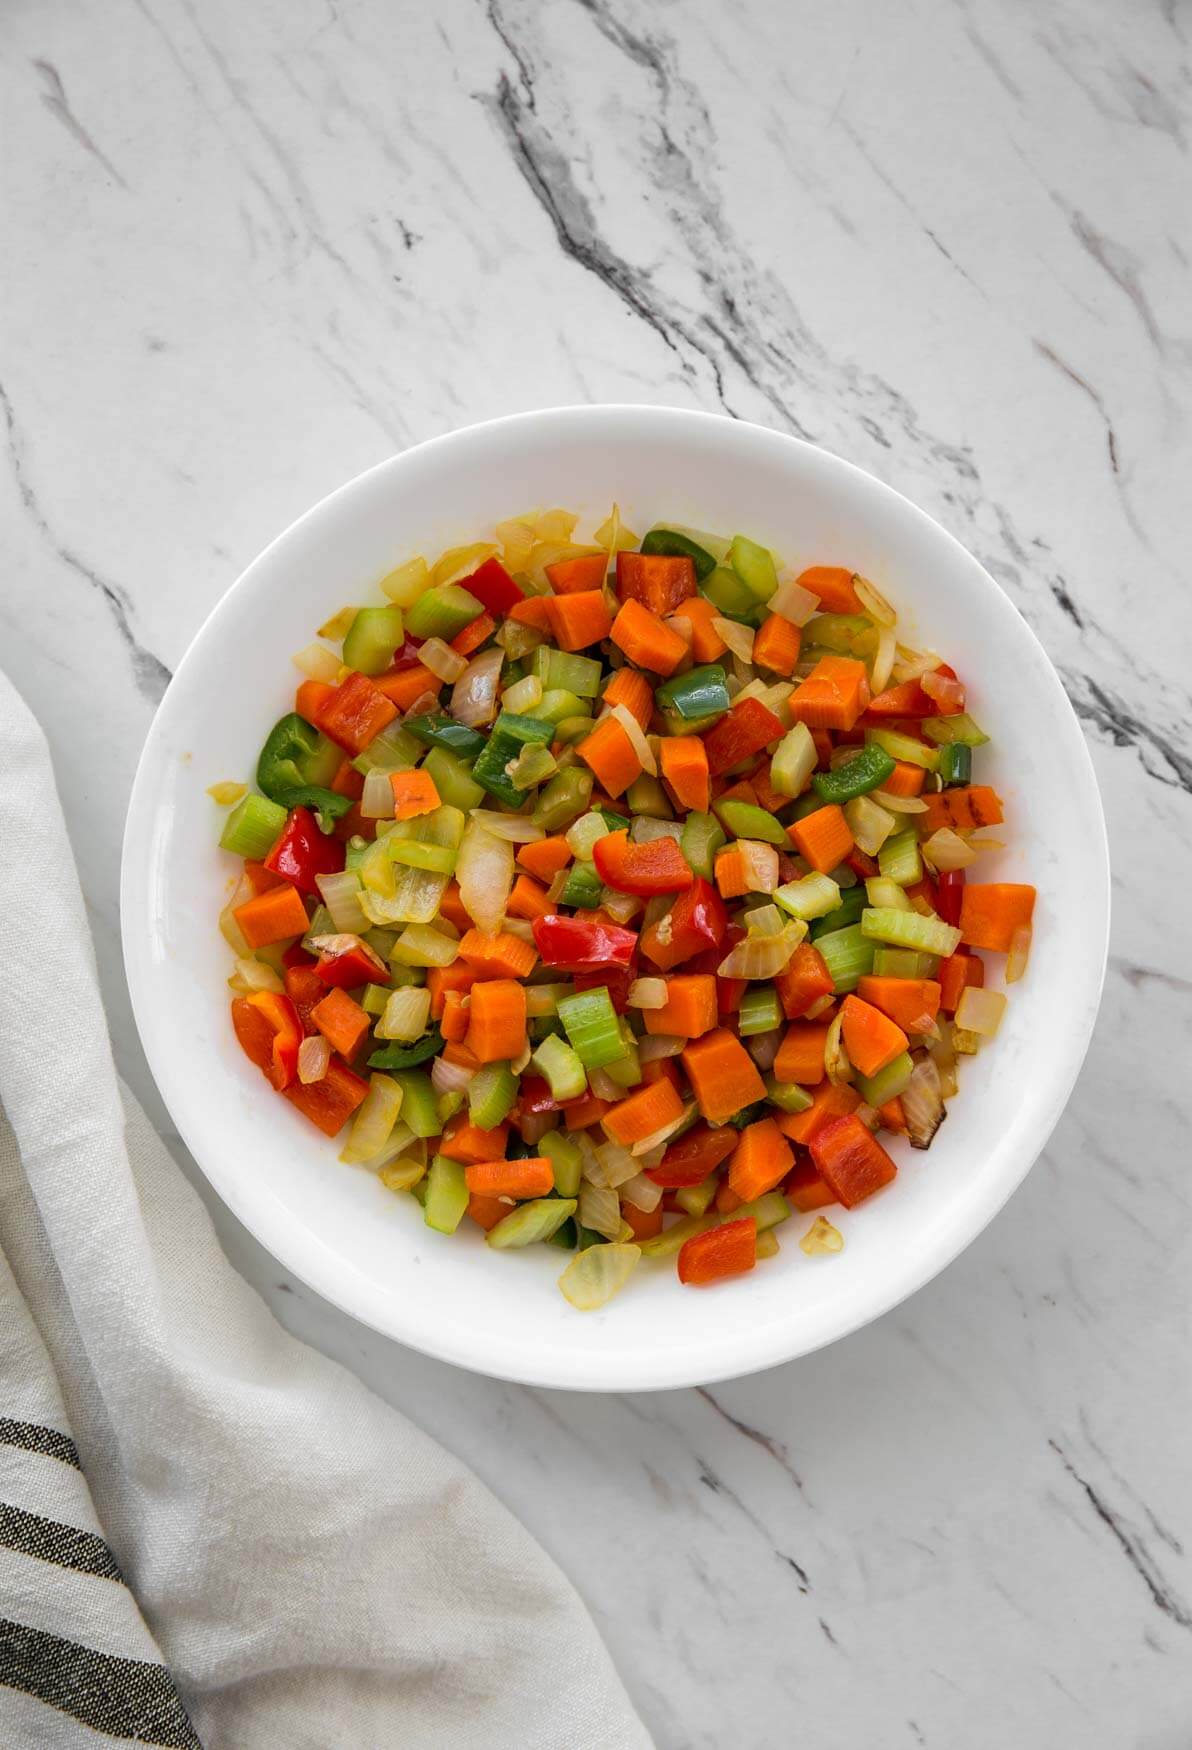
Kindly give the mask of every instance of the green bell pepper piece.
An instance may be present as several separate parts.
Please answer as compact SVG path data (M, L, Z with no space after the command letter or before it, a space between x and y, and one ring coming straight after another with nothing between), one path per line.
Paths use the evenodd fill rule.
M582 814L586 812L594 785L594 776L588 769L574 767L556 774L540 792L531 818L533 823L552 833L568 826Z
M791 841L785 828L774 815L759 806L740 799L730 798L713 803L713 809L728 834L735 838L758 840L780 847L788 853L791 849Z
M591 862L580 861L573 864L561 896L562 903L581 909L596 909L600 904L603 891L603 885Z
M641 552L646 555L680 556L690 558L694 564L697 580L701 582L716 569L717 562L714 556L688 536L665 527L655 527L648 532L641 544Z
M971 782L972 766L972 750L969 744L957 741L940 746L938 772L944 787L966 786Z
M456 722L446 714L429 714L404 720L403 728L425 745L443 748L465 760L474 759L486 747L485 737L476 730Z
M715 854L727 841L726 835L718 820L712 814L693 812L688 814L683 824L680 845L683 856L695 874L709 880L713 879Z
M859 750L856 756L833 770L812 775L812 785L823 802L829 804L842 804L880 787L894 771L895 761L882 747L872 744Z
M280 719L267 736L259 757L256 778L258 786L265 796L285 807L285 794L304 786L329 787L344 756L340 748L295 711Z
M686 673L667 680L655 690L655 698L660 711L677 716L687 724L699 719L714 718L729 709L730 702L725 669L718 663L693 668Z
M421 1039L410 1045L394 1042L371 1054L368 1060L369 1068L390 1070L413 1067L436 1055L443 1049L444 1041L438 1025L432 1025L431 1029Z
M734 571L724 566L718 566L700 585L701 592L724 617L742 620L751 621L756 613L759 603L753 593Z

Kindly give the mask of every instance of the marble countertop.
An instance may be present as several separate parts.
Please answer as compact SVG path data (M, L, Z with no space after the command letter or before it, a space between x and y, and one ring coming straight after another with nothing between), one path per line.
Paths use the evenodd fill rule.
M587 1599L660 1746L685 1747L1185 1748L1192 1739L1188 1084L1192 933L1180 928L1192 841L1187 560L1192 369L1188 264L1189 12L1175 0L1129 7L987 0L880 4L694 0L397 0L114 0L100 8L51 0L8 10L0 53L0 102L9 125L0 321L0 660L47 727L91 912L120 1065L169 1136L132 1027L118 954L117 885L122 818L138 751L169 674L212 605L259 548L318 496L399 446L501 412L583 400L651 401L718 409L812 438L915 498L980 557L1040 634L1086 727L1111 824L1116 920L1103 1012L1083 1077L1044 1158L988 1232L942 1277L876 1326L802 1362L714 1390L609 1399L525 1390L453 1372L355 1326L291 1280L220 1208L213 1211L231 1254L291 1329L344 1361L471 1463L553 1552Z

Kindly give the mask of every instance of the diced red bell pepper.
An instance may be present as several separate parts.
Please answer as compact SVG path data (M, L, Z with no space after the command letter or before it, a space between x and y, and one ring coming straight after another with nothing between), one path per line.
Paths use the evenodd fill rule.
M572 976L576 992L599 987L606 988L615 1011L619 1014L625 1013L628 1006L628 992L637 975L636 966L632 963L628 968L607 967L598 971L578 972Z
M728 923L720 945L690 958L684 967L687 973L710 973L716 976L718 1014L723 1017L738 1013L747 984L747 980L719 975L718 967L730 950L746 937L747 931L740 924Z
M717 889L703 877L696 877L688 888L679 894L667 916L643 931L640 940L641 950L660 970L667 971L695 955L720 948L728 926L727 909Z
M697 583L693 560L685 556L648 555L629 551L622 551L617 554L616 566L617 596L623 602L632 598L663 618L675 612L682 602L696 595Z
M953 926L959 926L961 908L965 883L965 873L963 869L940 871L937 881L938 903L937 907L938 915L947 923Z
M301 1022L294 1004L287 996L272 992L257 992L246 998L237 998L232 1005L233 1026L243 1050L277 1090L284 1091L296 1078L298 1051L304 1036Z
M786 969L775 976L774 982L787 1019L800 1019L823 996L832 995L835 989L834 981L820 952L811 943L803 942L797 946Z
M878 865L874 859L854 846L853 850L849 853L845 859L846 864L853 870L860 880L868 880L877 876L879 872Z
M665 1188L674 1188L694 1185L702 1182L734 1151L740 1140L740 1133L732 1126L711 1127L702 1121L690 1131L669 1146L657 1168L645 1169L648 1176L657 1184Z
M389 968L376 952L358 937L345 934L335 940L343 945L321 951L316 970L324 985L347 989L351 989L366 983L388 984L390 980Z
M551 1094L549 1085L545 1079L540 1077L523 1075L519 1088L517 1104L520 1114L540 1114L557 1111L560 1107Z
M281 956L282 964L286 968L305 966L310 967L315 965L316 957L303 948L300 942L296 942L283 952Z
M487 559L469 576L461 580L462 587L477 599L493 615L503 616L518 602L525 599L525 593L495 556Z
M604 883L618 892L644 897L681 891L692 886L694 876L676 841L668 837L640 843L632 843L625 828L597 840L593 848L593 856L596 872Z
M351 754L358 755L398 714L398 707L367 677L354 671L319 705L315 714L316 726Z
M465 626L450 642L450 648L460 655L470 656L481 647L497 629L497 622L491 614L485 612Z
M420 653L423 640L412 637L407 633L402 644L395 651L390 665L389 672L403 671L422 666Z
M345 867L345 847L339 839L321 832L312 813L304 807L297 807L289 812L285 827L265 859L265 867L292 884L303 894L318 895L317 875L340 873Z
M703 736L711 776L716 777L781 737L784 732L782 721L757 698L748 698L738 703Z
M984 961L962 946L955 954L941 961L935 976L940 986L940 1010L946 1014L954 1014L965 989L969 987L983 988L985 976Z
M552 914L532 920L533 937L543 965L559 970L574 972L598 971L610 967L627 967L631 962L637 943L636 933L618 926Z
M334 1136L363 1101L368 1091L369 1083L350 1069L339 1059L333 1057L324 1078L315 1083L305 1084L296 1081L283 1090L283 1095L312 1123L327 1136Z
M308 959L306 963L286 967L285 975L286 994L294 1005L306 1034L310 1035L318 1031L310 1017L314 1008L327 993L327 987L319 975L314 959Z

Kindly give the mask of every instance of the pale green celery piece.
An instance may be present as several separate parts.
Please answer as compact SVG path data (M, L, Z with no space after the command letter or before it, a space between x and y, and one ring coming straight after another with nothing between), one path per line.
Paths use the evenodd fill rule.
M779 887L772 896L778 905L792 916L805 922L828 915L838 907L841 901L841 890L838 884L825 874L814 872L807 876Z
M576 1212L577 1199L557 1197L533 1200L519 1205L487 1232L486 1243L496 1249L520 1247L548 1239Z
M391 922L428 923L436 916L449 879L448 873L418 869L408 865L398 865L396 872L396 893L392 905ZM458 807L444 806L402 824L403 838L457 852L463 835L466 817Z
M983 745L990 739L967 713L959 713L954 715L924 719L921 726L924 734L930 742L941 745L958 743L972 747Z
M390 992L396 988L425 985L425 968L412 966L390 961Z
M721 1181L717 1174L713 1174L697 1185L678 1188L675 1193L675 1200L686 1215L692 1217L702 1216L708 1211L718 1191Z
M746 619L751 618L759 604L759 599L728 565L720 565L700 584L700 591L724 617Z
M390 665L395 648L403 642L403 615L399 606L361 608L356 613L343 642L343 660L348 667L368 676L380 674Z
M428 1072L418 1067L390 1072L403 1091L401 1111L402 1122L408 1126L415 1137L425 1139L438 1136L443 1122L438 1111L438 1100Z
M908 828L889 837L879 850L877 859L880 877L901 887L913 886L923 878L923 869L917 834L913 828Z
M911 909L910 901L903 888L889 878L880 876L867 879L865 884L868 903L874 907L890 907L903 910Z
M467 1090L470 1122L482 1130L491 1131L503 1122L517 1101L518 1081L507 1062L497 1062L484 1065L474 1076Z
M563 1102L579 1098L587 1091L587 1079L584 1065L570 1044L555 1034L550 1034L535 1049L531 1060L538 1072L547 1079L553 1100Z
M863 1100L872 1107L877 1108L901 1094L910 1081L915 1066L908 1052L903 1052L875 1076L870 1078L857 1074L855 1085Z
M626 791L625 801L631 813L658 819L672 819L672 811L661 782L647 773L641 773Z
M813 1103L813 1097L800 1084L779 1082L772 1074L764 1078L768 1099L783 1112L793 1114L809 1109Z
M624 1055L603 1067L607 1075L618 1085L627 1089L638 1086L643 1080L637 1039L625 1017L619 1017L619 1029L624 1049Z
M687 815L682 828L680 848L685 859L695 874L709 880L713 878L715 854L727 842L725 833L718 820L710 814L693 812Z
M505 686L501 701L502 709L517 714L533 714L543 695L542 681L534 673Z
M427 1225L439 1232L450 1234L455 1232L467 1208L469 1197L463 1164L442 1155L435 1155L427 1176L427 1190L424 1208L424 1217Z
M569 716L564 717L555 724L556 739L570 747L586 738L594 727L594 721L590 716L582 715Z
M759 1233L775 1226L789 1218L792 1212L789 1203L781 1192L773 1189L754 1201L741 1204L736 1210L720 1219L728 1220L755 1218Z
M873 945L859 923L817 937L814 945L823 958L838 994L854 991L861 978L872 971ZM891 916L903 916L891 912Z
M440 1130L462 1109L465 1099L463 1090L454 1089L437 1096L436 1101L437 1122L436 1131Z
M537 1145L540 1154L550 1160L554 1175L555 1190L563 1198L578 1197L582 1171L582 1158L579 1148L564 1132L556 1130L547 1133L541 1137Z
M872 942L883 942L895 947L912 949L926 953L946 957L952 955L960 943L961 931L935 917L926 917L912 910L907 912L886 908L867 908L862 913L859 929ZM827 938L820 938L816 944L822 953Z
M366 777L370 770L401 771L413 769L424 752L423 745L397 722L383 729L352 762L353 768Z
M256 860L263 859L272 847L286 823L287 813L285 808L263 796L249 792L233 809L227 818L219 841L220 847L237 855Z
M576 993L559 1001L557 1008L558 1017L563 1023L569 1040L586 1071L615 1063L626 1055L626 1047L607 988L601 986Z
M527 744L507 768L510 780L518 789L528 789L538 786L557 772L557 763L549 748L543 745Z
M772 758L770 780L775 790L782 794L793 798L799 796L806 788L817 765L818 757L811 733L806 724L798 722L787 732Z
M582 698L595 699L599 694L602 675L602 664L594 659L541 645L534 653L533 672L541 681L544 691L564 689Z
M586 717L581 699L572 691L554 688L545 690L541 700L535 708L534 714L539 720L549 722L557 726L563 720L575 717Z
M483 788L472 779L470 765L457 755L444 748L432 747L426 754L421 766L433 780L442 802L465 811L482 805L485 794Z
M574 857L582 861L590 861L595 843L611 832L602 814L594 811L584 815L569 828L566 837L567 844Z
M914 979L934 979L938 970L938 957L909 950L877 946L874 952L873 973L878 976Z
M870 728L865 731L866 744L879 746L895 760L917 765L927 770L935 771L938 767L939 757L937 750L915 738L897 731L881 728Z
M728 554L729 564L757 602L767 602L775 592L778 585L775 563L771 551L739 534L734 536Z
M456 851L448 846L428 844L409 838L403 834L390 836L386 842L386 860L390 866L396 865L448 875L454 872L456 861Z
M458 956L459 943L428 924L412 923L404 929L391 950L390 962L418 967L445 967L452 964Z
M738 1033L743 1038L774 1031L783 1024L784 1016L777 992L773 986L758 984L747 989L741 999L738 1017Z
M390 993L387 987L369 983L365 988L363 995L359 1000L365 1012L373 1016L380 1016L384 1011Z
M643 1256L653 1258L665 1258L673 1256L679 1252L686 1240L719 1225L719 1217L714 1213L709 1212L698 1215L688 1215L653 1237L640 1242Z
M594 775L586 769L575 768L559 773L549 781L540 794L531 817L533 823L542 827L550 834L569 826L580 814L586 812L594 785Z
M306 934L303 938L303 946L307 947L311 940L318 937L337 933L332 915L326 906L320 903L315 909L310 920Z
M448 642L484 612L483 605L460 585L445 584L430 587L406 612L406 629L410 636L423 639L435 636Z
M804 625L803 632L805 645L815 650L866 660L875 653L879 635L872 621L866 615L851 615L827 613L815 616Z

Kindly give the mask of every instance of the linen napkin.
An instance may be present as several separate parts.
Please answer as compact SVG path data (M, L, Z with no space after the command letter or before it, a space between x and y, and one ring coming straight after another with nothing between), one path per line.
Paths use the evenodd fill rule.
M224 1258L205 1210L114 1071L80 890L44 739L23 702L0 674L0 1475L0 1744L51 1747L130 1742L221 1750L503 1749L634 1750L650 1745L580 1600L546 1554L461 1464L373 1396L351 1374L290 1338Z

